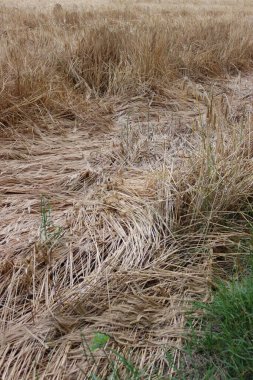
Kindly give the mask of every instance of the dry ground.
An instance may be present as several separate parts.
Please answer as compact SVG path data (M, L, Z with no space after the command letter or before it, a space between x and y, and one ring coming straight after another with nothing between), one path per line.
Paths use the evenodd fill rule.
M209 300L213 278L218 275L227 276L238 252L238 241L249 234L243 223L243 214L252 195L252 109L253 83L251 75L253 52L252 18L253 8L250 1L227 1L221 2L190 1L102 2L96 10L66 10L47 2L48 10L37 6L37 1L14 2L21 8L12 9L12 4L1 1L0 50L0 157L1 161L0 202L1 285L0 289L1 335L0 376L2 380L21 379L85 379L93 368L84 351L83 336L87 341L99 330L112 336L111 344L125 353L130 349L133 361L151 374L155 369L169 379L178 363L184 328L184 311L193 299ZM98 372L104 379L109 368L102 353L97 359L99 363ZM165 360L165 351L175 348L173 365Z

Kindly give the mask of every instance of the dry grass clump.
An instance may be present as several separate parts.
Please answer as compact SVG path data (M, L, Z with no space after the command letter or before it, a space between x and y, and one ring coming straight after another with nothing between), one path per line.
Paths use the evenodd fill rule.
M184 312L192 300L208 300L216 275L227 277L235 265L240 266L239 240L251 237L244 220L250 218L252 193L252 79L246 72L252 67L252 34L249 17L252 9L239 21L235 13L240 10L240 5L232 3L233 9L225 13L226 8L218 4L208 7L197 3L166 6L152 2L141 4L135 2L131 9L123 6L78 12L57 7L47 12L2 9L0 68L1 72L0 109L1 132L0 225L1 262L0 267L0 308L1 318L0 379L85 379L95 370L86 345L97 331L108 333L112 338L109 344L127 357L130 349L132 362L154 377L156 372L169 379L177 368L184 329ZM105 380L110 370L104 352L97 352L97 372ZM165 352L174 348L174 363L167 362Z
M251 24L246 20L240 22L233 16L227 19L221 16L218 20L207 16L203 21L191 15L190 19L174 19L170 16L167 18L161 15L141 18L124 24L112 24L110 19L101 24L93 26L81 33L77 41L77 47L71 50L71 69L76 75L75 81L86 83L95 92L101 94L129 93L138 94L146 87L156 88L158 86L169 87L172 81L187 76L194 80L225 75L248 69L252 66L252 41Z
M13 12L6 8L2 8L1 61L1 120L4 125L10 113L13 120L17 114L18 120L22 119L22 112L36 114L47 111L52 115L65 108L69 109L71 103L83 103L83 93L88 97L98 95L141 95L150 91L158 92L171 87L171 83L186 76L194 80L206 79L250 69L252 65L252 32L250 19L245 16L239 20L236 14L221 14L215 18L200 10L201 17L193 11L185 15L182 8L169 10L167 13L159 10L152 14L139 8L129 10L119 9L81 12L65 10L56 6L50 14L34 13L17 10Z

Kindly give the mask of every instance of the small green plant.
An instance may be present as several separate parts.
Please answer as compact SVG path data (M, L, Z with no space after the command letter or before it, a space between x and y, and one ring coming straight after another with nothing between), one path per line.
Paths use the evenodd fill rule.
M246 277L239 281L234 280L229 283L220 283L214 297L213 302L209 304L199 303L195 304L195 309L202 310L203 314L201 318L201 330L199 334L192 328L187 348L190 357L191 369L195 369L195 379L227 379L248 380L253 378L253 275L252 277L253 270L251 265L251 273Z
M52 245L62 236L63 230L60 226L55 226L52 220L51 213L51 206L49 202L46 197L42 196L41 199L41 218L40 235L40 239L42 243L46 243L47 244Z
M90 347L91 351L96 351L98 349L104 349L107 343L109 342L110 338L109 336L103 333L97 332L94 336L92 340L91 345Z
M102 350L103 354L107 361L108 365L108 374L105 380L136 380L161 379L165 380L165 378L157 374L151 375L146 372L145 369L140 369L136 367L129 357L126 357L118 350L113 349L108 346L112 338L108 335L103 333L97 332L92 339L89 345L87 341L83 335L83 346L87 348L90 358L97 369L98 363L95 354L96 350ZM94 380L102 380L102 378L97 375L95 372L90 373L87 379Z

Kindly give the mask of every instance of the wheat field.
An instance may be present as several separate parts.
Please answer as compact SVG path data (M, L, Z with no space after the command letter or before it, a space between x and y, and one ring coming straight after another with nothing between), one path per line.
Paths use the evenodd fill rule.
M159 375L172 380L180 361L185 332L185 313L193 300L209 301L215 277L227 278L235 265L240 268L242 252L239 248L239 241L249 235L244 216L253 194L253 142L252 138L253 60L253 6L251 1L155 0L74 1L46 2L1 0L0 5L0 153L1 165L0 188L0 376L1 380L24 379L79 380L88 379L95 369L85 345L97 331L111 336L110 346L131 357L136 366L144 368L150 379ZM110 370L104 351L96 354L96 369L101 379L106 379ZM128 379L123 366L119 366L121 379ZM173 361L166 360L166 352L172 352Z

